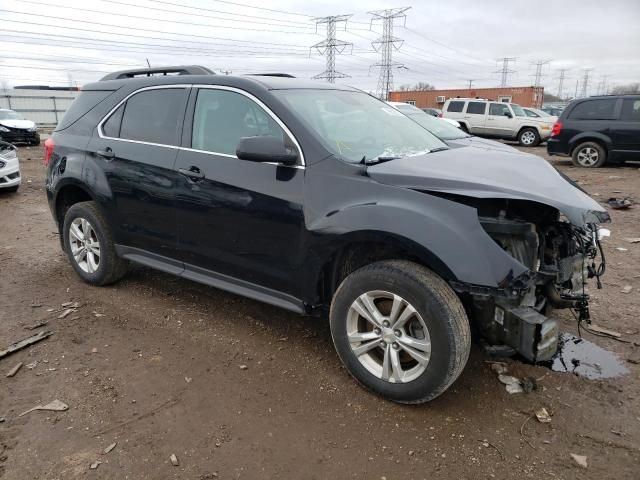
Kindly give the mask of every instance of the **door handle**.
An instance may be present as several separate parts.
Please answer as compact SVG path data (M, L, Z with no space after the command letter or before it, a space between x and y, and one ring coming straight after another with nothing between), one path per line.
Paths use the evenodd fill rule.
M112 159L115 157L115 153L113 151L110 147L106 147L104 150L100 150L96 151L96 155L106 159Z
M194 181L197 180L204 179L205 177L204 173L201 172L199 168L195 166L191 166L189 169L179 168L178 171L181 174Z

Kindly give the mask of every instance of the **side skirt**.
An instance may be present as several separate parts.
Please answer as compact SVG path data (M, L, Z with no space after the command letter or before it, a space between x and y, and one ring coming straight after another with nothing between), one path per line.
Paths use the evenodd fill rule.
M305 305L303 301L291 295L233 277L185 263L140 249L121 245L115 245L118 256L127 260L200 283L272 305L301 314L306 314Z

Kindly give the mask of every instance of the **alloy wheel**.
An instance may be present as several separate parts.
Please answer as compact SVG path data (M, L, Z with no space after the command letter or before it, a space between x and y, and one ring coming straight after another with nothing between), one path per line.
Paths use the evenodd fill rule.
M597 162L599 158L599 154L597 149L592 147L585 147L578 151L577 157L578 163L583 166L588 167L593 166Z
M370 373L383 380L392 383L406 383L416 379L426 370L431 354L431 343L427 326L418 311L407 301L398 295L385 291L369 291L359 296L350 306L347 316L347 337L352 350L360 362Z
M84 272L92 274L98 270L100 262L100 244L95 231L89 221L83 218L75 218L72 222L69 229L69 240L72 254L75 261L80 268Z
M531 131L526 131L521 134L521 142L525 145L531 145L535 142L536 138L536 135Z

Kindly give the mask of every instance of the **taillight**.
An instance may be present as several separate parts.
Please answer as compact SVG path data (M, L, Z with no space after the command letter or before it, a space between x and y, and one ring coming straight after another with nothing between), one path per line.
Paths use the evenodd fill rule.
M44 149L43 162L44 166L48 166L49 163L52 157L55 144L54 139L50 137L45 141L44 145Z
M562 129L562 125L560 121L558 121L554 123L551 134L552 137L560 135Z

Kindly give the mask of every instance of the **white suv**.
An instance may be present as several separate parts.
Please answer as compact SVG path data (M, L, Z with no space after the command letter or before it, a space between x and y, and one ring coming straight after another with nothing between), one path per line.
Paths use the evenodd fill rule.
M443 117L458 121L467 132L475 135L516 140L523 146L535 146L550 137L553 124L553 118L549 117L532 118L527 116L523 109L517 104L478 99L453 98L446 101L443 108Z

